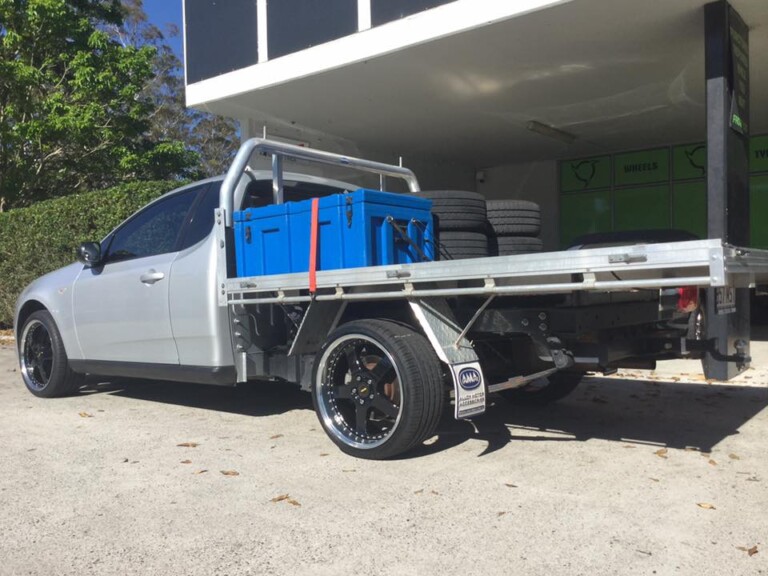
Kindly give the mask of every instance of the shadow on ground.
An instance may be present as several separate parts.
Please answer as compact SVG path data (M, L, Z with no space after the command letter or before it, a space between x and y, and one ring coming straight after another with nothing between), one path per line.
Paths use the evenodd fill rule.
M257 417L280 414L293 410L312 409L311 396L293 385L279 382L253 382L235 387L226 387L157 381L135 380L121 380L107 383L92 383L86 388L85 393L105 393L145 401L170 404Z
M497 396L484 416L470 423L444 419L438 432L438 442L418 449L420 454L443 450L472 438L488 442L481 454L493 452L512 442L567 442L597 439L680 448L693 447L707 453L727 437L740 433L738 429L768 406L768 388L734 385L691 384L674 382L629 380L590 377L568 398L546 407L514 406Z
M512 405L500 397L492 395L485 415L470 422L453 420L449 407L438 428L436 440L417 448L404 457L416 457L439 452L473 439L487 442L479 456L499 450L511 442L569 442L599 439L679 448L694 447L706 453L728 436L739 434L739 428L768 406L768 388L736 385L717 385L588 377L570 397L546 407ZM252 383L233 388L159 382L136 381L95 385L92 390L145 401L164 403L256 417L312 408L310 395L291 385L282 383Z

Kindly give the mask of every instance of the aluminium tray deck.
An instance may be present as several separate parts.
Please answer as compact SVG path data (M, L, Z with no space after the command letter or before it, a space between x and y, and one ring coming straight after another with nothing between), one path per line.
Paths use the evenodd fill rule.
M683 286L718 287L744 287L768 283L768 251L724 245L719 239L599 248L520 255L334 270L317 272L317 293L310 295L308 273L301 273L226 279L221 284L220 305L260 303L295 303L315 300L371 300L431 297L552 294L576 291L621 291Z

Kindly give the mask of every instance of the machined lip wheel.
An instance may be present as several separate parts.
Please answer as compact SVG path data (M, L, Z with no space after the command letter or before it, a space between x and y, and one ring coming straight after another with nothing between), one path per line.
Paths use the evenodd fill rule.
M400 423L402 414L402 397L399 371L391 355L370 337L360 334L349 334L338 339L325 351L320 359L315 383L319 413L329 433L342 443L357 449L372 449L384 444L395 431Z
M33 320L25 326L21 339L21 349L20 360L22 376L29 387L38 390L43 390L48 386L53 372L53 347L50 333L45 325L40 320Z

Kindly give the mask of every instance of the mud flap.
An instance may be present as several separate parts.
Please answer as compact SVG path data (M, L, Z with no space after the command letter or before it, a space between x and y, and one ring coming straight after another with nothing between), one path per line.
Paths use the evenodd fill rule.
M454 385L455 395L455 416L457 420L470 418L484 413L486 408L486 389L481 368L478 362L458 364L451 364L451 373Z
M446 301L439 297L408 300L413 312L439 359L450 367L455 393L455 419L464 419L484 413L486 404L486 388L482 371L478 357L471 342L465 337Z

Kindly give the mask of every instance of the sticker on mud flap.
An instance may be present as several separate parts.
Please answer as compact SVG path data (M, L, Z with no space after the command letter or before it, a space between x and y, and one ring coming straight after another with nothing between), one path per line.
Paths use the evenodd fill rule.
M451 365L451 368L455 391L455 419L464 419L484 413L486 405L486 394L482 371L478 362Z

